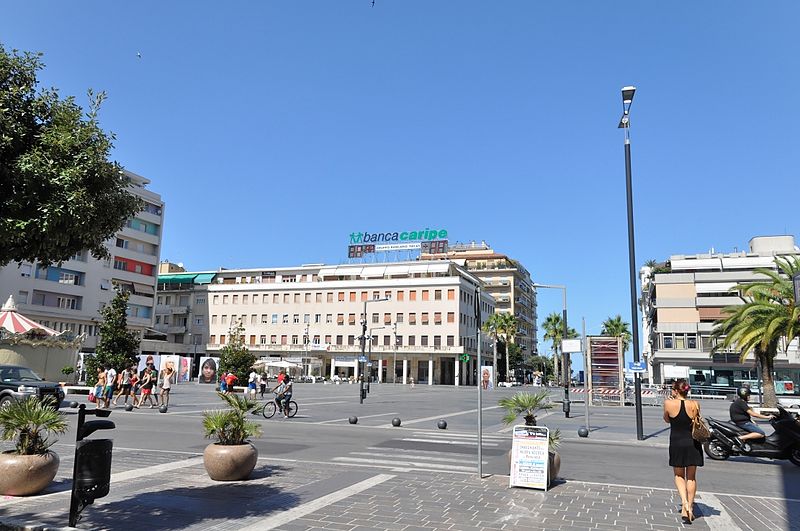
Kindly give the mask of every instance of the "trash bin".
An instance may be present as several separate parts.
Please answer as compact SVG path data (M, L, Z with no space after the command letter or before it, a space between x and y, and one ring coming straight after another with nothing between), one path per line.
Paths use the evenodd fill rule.
M96 499L104 497L108 495L110 488L111 467L113 442L111 439L100 439L96 440L86 439L76 443L76 453L77 463L75 479L77 496L86 504L92 503Z

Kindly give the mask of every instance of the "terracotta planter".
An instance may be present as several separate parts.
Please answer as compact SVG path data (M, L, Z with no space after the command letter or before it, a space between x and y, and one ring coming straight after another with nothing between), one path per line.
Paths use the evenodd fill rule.
M234 481L247 479L257 463L258 453L257 449L250 443L239 445L222 445L215 443L207 446L204 452L204 465L210 478L219 481Z
M38 493L47 487L53 480L58 470L60 460L57 454L51 452L41 455L21 455L11 452L3 452L0 456L0 494L11 496L24 496Z

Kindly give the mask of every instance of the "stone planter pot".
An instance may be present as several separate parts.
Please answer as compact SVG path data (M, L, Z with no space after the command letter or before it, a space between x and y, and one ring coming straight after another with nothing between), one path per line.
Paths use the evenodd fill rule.
M204 466L210 478L217 481L234 481L248 479L257 462L258 450L249 442L241 445L221 445L216 443L208 445L204 452Z
M553 481L557 478L560 471L561 461L560 454L554 451L550 451L549 454L548 477L548 486L552 485Z
M2 452L0 456L0 494L10 496L24 496L39 493L52 482L58 470L60 461L58 455L52 452L41 455L22 455L11 452Z

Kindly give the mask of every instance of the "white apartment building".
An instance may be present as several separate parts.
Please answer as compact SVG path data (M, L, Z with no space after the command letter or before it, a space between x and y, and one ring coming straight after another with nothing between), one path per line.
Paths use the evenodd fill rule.
M454 262L408 262L340 265L336 266L314 265L269 269L220 270L208 288L209 337L207 351L213 357L227 342L232 324L241 323L245 343L252 352L263 357L281 358L303 365L306 374L349 377L358 377L362 330L361 319L366 315L368 341L366 349L371 365L371 376L381 382L408 382L411 377L418 383L460 385L475 385L478 373L477 355L478 343L475 310L476 291L481 281ZM479 304L483 321L494 311L494 298L482 290ZM488 340L484 339L481 346L484 357L489 351Z
M106 244L112 256L107 260L97 260L86 251L79 252L69 260L46 268L37 263L12 263L0 269L0 298L5 300L12 294L20 312L35 321L61 332L67 330L77 335L86 334L82 352L94 352L99 334L100 311L114 296L113 286L117 285L130 292L128 323L130 328L143 332L152 325L155 289L161 244L164 204L160 196L146 188L150 180L125 170L131 181L130 191L144 200L144 209L133 218Z
M654 270L648 267L641 269L644 355L649 364L650 381L661 383L688 367L691 386L737 387L746 382L754 386L757 379L754 361L740 364L738 352L732 350L711 355L713 344L710 336L716 321L723 317L723 307L744 303L742 299L728 290L738 284L758 279L757 268L776 269L774 261L776 256L791 256L800 254L793 236L769 236L751 238L748 252L672 255L666 264ZM776 381L779 393L796 393L800 382L800 353L795 340L786 353L781 352L775 360Z

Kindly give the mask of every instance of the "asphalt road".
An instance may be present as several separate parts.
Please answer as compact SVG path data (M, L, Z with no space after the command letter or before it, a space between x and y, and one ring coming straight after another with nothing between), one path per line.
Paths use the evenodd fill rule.
M418 385L414 387L373 384L365 402L359 405L357 385L297 384L294 398L301 408L294 419L251 417L263 426L263 436L253 441L262 456L313 463L319 466L376 467L391 470L425 470L476 475L477 459L477 389ZM644 407L645 441L636 441L633 407L593 407L591 413L592 432L588 439L579 439L575 431L584 423L582 403L573 403L573 418L566 419L559 406L538 416L540 425L561 429L562 478L619 485L671 488L673 479L667 463L668 430L661 417L661 407ZM129 412L118 406L109 418L118 427L110 434L117 448L134 448L170 452L201 453L209 441L203 438L201 425L202 411L224 406L212 387L192 383L175 386L169 411L162 414L156 409L142 409ZM737 494L745 493L800 500L800 469L789 462L736 458L723 462L707 461L698 478L701 491ZM483 473L507 475L510 428L501 423L502 411L497 405L498 398L515 393L518 389L498 389L483 396ZM727 418L727 402L703 403L704 415ZM75 410L65 409L71 420L72 430L62 437L56 448L71 446L74 439ZM440 418L449 422L446 431L435 427ZM390 426L393 417L403 420L400 428ZM347 417L357 415L359 424L349 425Z

